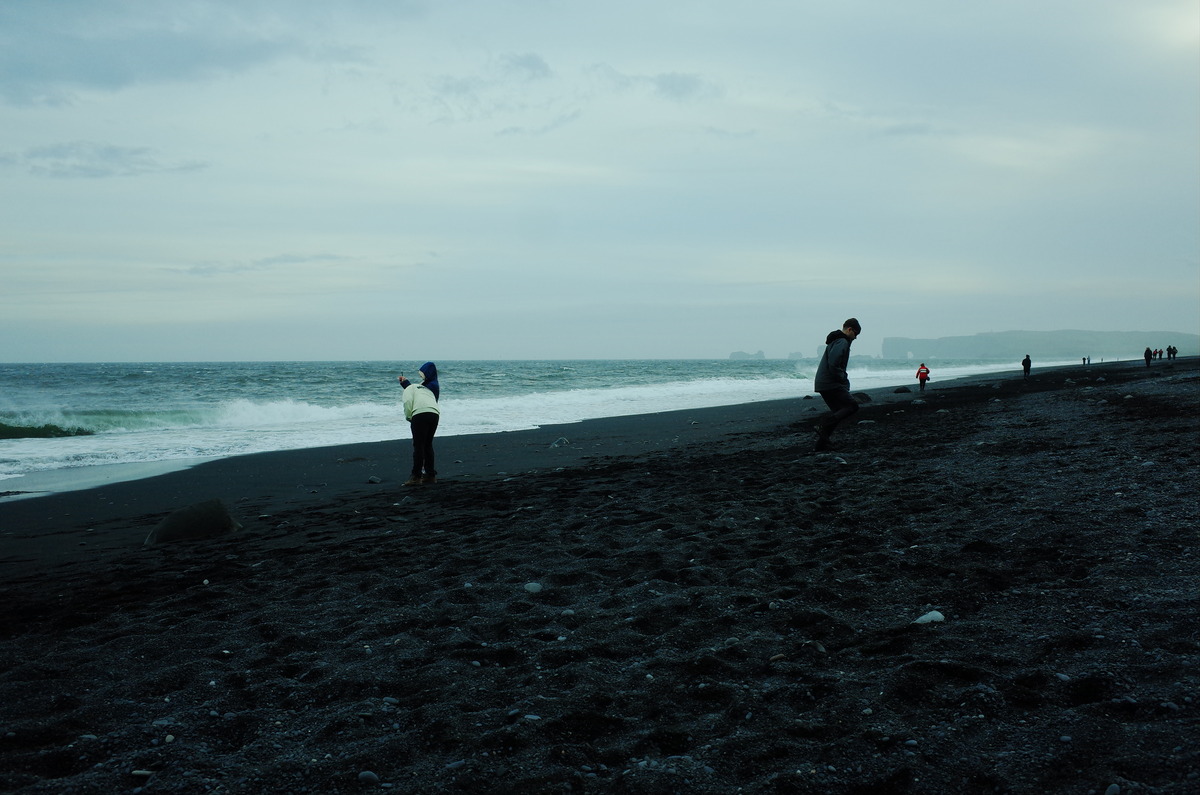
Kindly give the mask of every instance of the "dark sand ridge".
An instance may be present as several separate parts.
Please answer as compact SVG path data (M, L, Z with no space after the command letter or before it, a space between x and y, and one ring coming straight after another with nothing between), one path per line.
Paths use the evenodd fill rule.
M1200 790L1200 580L1196 557L1200 373L1194 358L1171 364L1120 363L1035 372L1031 381L993 375L919 396L882 390L836 438L835 454L812 455L809 427L820 402L802 400L589 422L521 434L439 439L447 483L402 491L408 442L248 456L142 481L0 505L5 548L0 629L0 790L24 792L359 792L377 779L397 792L522 792L1105 793L1191 793ZM247 530L222 540L142 550L137 544L174 507L215 496L225 499ZM911 620L934 609L946 620L919 626Z

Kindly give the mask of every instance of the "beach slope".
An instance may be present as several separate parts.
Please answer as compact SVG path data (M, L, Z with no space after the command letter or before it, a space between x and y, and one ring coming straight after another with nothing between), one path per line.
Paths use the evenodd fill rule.
M1124 362L936 385L925 395L879 391L835 437L834 453L812 453L816 399L621 419L520 434L438 441L447 477L438 485L402 490L396 445L252 456L144 481L0 505L5 545L0 564L0 791L24 793L202 792L955 793L1200 792L1200 570L1196 554L1200 370L1187 359L1152 367ZM210 497L223 499L245 529L216 540L141 547L141 540L169 510Z

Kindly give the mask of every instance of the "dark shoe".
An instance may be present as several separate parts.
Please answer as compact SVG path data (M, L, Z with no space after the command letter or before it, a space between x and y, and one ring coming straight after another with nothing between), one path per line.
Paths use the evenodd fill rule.
M814 452L821 452L828 451L832 449L831 441L829 437L822 434L817 438L814 448Z
M412 477L403 484L405 486L413 486L422 485L424 481L421 477L417 476Z
M424 485L435 484L437 481L436 476L427 476L422 477L421 483Z

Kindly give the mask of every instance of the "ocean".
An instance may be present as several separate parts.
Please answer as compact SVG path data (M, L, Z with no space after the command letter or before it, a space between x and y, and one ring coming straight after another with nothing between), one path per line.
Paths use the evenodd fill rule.
M259 452L410 438L400 403L399 373L415 380L419 361L407 362L288 362L61 364L0 364L0 492L20 487L16 480L27 475L117 464L187 465L202 460ZM439 436L512 431L598 418L810 395L817 360L438 361L442 391ZM852 357L849 375L854 390L913 384L917 362ZM1018 374L1016 362L960 360L933 362L932 385L956 377L1002 371Z

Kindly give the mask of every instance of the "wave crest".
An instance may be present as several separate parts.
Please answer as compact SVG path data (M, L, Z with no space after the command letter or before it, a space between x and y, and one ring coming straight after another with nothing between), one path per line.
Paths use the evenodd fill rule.
M0 422L0 439L51 438L58 438L76 436L92 435L94 431L76 427L65 427L53 424L46 424L34 426L11 425Z

